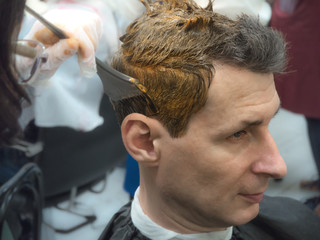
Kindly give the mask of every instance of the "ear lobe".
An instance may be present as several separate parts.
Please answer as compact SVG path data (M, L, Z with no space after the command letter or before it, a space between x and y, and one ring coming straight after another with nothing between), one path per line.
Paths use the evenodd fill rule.
M122 136L124 144L128 152L133 158L139 162L143 162L149 165L149 164L153 165L157 165L158 155L157 155L153 140L155 140L151 136L151 127L147 117L141 114L134 113L127 116L123 121L121 128Z

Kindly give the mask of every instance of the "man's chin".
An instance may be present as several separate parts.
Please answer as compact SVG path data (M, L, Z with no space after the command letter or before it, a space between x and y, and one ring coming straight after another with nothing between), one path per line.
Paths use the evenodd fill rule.
M240 210L235 213L232 220L233 224L231 225L235 226L242 225L247 223L254 219L258 214L259 212L259 205L257 202L256 204L252 204L251 206Z

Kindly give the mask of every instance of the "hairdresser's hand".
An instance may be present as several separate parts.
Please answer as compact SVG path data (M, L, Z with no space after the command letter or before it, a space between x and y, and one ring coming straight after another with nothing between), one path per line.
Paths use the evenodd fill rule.
M77 53L79 66L82 74L87 77L93 76L96 72L95 51L102 33L102 21L98 15L88 11L69 9L58 9L47 12L44 16L45 18L65 32L69 39L59 40L53 33L38 21L34 24L32 28L25 38L39 41L43 43L46 48L45 53L48 53L48 59L46 63L42 65L39 80L43 79L47 79L51 77L62 63L67 59Z

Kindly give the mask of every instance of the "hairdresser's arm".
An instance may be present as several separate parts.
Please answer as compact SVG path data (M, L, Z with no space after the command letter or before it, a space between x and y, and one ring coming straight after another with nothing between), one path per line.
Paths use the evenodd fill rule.
M57 26L65 32L69 38L62 40L58 39L52 32L37 21L24 39L33 39L42 42L46 48L45 53L48 53L48 59L46 63L41 65L41 71L38 81L45 80L50 78L64 61L77 53L80 69L82 74L87 77L93 76L96 72L95 51L102 33L102 22L99 16L94 13L81 10L67 9L57 9L47 12L44 16L45 18Z

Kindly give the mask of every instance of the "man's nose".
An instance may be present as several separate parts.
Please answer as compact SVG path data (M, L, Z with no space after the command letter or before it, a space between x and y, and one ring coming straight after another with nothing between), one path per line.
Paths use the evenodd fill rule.
M270 177L271 178L277 179L282 178L286 175L287 171L287 168L285 163L282 157L281 156L277 146L274 140L269 131L267 131L261 138L258 145L257 151L256 160L252 166L252 171L257 174L264 174Z

